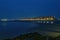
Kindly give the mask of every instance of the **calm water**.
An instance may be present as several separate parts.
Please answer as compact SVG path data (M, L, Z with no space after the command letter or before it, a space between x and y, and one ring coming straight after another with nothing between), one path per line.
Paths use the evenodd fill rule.
M29 22L0 22L0 39L9 38L14 37L23 33L30 32L26 30L28 29L36 26L37 26L37 24Z
M0 39L11 38L15 37L23 33L34 32L34 31L43 32L50 31L51 32L56 31L60 31L59 28L60 30L60 26L56 27L58 26L55 26L51 25L53 26L49 25L43 25L42 27L42 24L37 24L33 22L0 22Z

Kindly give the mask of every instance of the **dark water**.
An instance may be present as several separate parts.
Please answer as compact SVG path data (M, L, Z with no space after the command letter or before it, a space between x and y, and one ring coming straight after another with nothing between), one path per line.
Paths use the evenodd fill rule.
M37 26L37 24L30 22L0 22L0 39L9 38L10 38L14 37L23 33L26 33L30 31L27 31L27 29Z
M60 31L56 29L60 29L60 26L49 25L37 24L33 22L0 22L0 39L12 38L17 36L21 34L32 32L36 31L40 32L44 32L48 31L53 32Z

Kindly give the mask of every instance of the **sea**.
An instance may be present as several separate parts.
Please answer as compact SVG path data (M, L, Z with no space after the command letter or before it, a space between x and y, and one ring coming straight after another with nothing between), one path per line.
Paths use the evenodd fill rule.
M55 36L60 35L60 25L47 24L42 24L34 22L0 22L0 40L3 40L9 38L13 38L23 34L34 32L38 32L43 35L48 35Z

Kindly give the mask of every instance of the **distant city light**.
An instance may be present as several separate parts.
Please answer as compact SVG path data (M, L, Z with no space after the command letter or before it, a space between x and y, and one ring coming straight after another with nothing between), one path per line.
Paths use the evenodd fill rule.
M44 22L45 24L45 21Z
M46 22L49 23L49 21Z
M35 17L30 18L26 18L16 19L0 19L0 21L11 21L9 22L14 21L38 21L38 23L48 23L49 25L49 23L53 24L55 22L53 22L55 19L55 17L53 16L47 16L45 17L37 17L33 18ZM60 19L60 18L58 19L59 21ZM51 22L49 22L50 20Z
M51 22L52 25L54 22Z
M1 21L8 21L8 19L1 19Z

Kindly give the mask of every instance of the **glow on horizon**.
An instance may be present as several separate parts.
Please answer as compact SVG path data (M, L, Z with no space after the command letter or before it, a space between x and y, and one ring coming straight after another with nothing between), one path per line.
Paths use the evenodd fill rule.
M1 21L8 21L8 19L1 19Z

